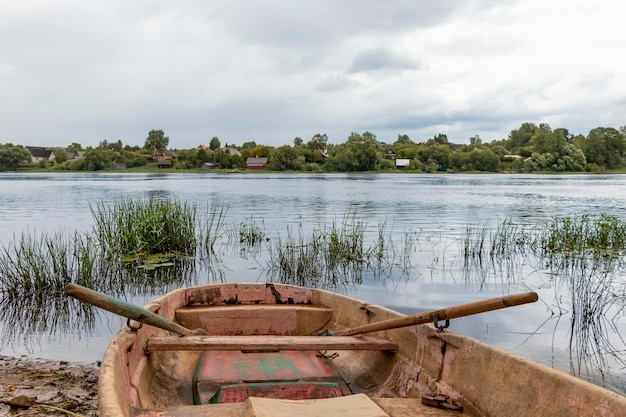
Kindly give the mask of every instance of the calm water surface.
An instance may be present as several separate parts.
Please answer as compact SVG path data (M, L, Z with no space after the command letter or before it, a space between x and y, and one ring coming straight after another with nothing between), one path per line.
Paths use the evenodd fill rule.
M343 289L347 294L409 313L413 313L518 292L537 290L541 299L538 303L455 320L451 329L556 368L595 379L597 370L579 364L580 350L572 346L573 332L567 295L545 266L526 258L501 270L491 268L468 271L462 267L459 245L469 224L490 230L506 219L525 225L541 224L558 216L606 213L626 219L626 176L494 175L438 175L262 174L164 174L0 174L0 247L9 244L17 235L70 230L89 231L93 224L90 205L132 197L149 197L179 199L204 207L212 204L227 207L226 223L234 228L243 221L260 224L271 238L301 230L306 233L321 225L341 221L347 213L353 213L367 225L367 234L373 239L383 223L395 244L401 244L405 233L414 232L420 236L409 272L383 279L366 274L362 285ZM94 331L87 334L75 332L24 336L24 340L0 344L1 354L25 354L53 359L95 361L100 359L110 338L123 324L119 318L103 313ZM237 250L224 250L212 273L199 272L195 281L199 284L220 279L251 282L268 280L264 253L244 254ZM623 359L626 350L619 334L626 334L626 321L619 310L605 331ZM626 389L625 370L611 362L610 373L618 391ZM623 276L616 289L626 292ZM148 300L140 297L132 300L141 304Z

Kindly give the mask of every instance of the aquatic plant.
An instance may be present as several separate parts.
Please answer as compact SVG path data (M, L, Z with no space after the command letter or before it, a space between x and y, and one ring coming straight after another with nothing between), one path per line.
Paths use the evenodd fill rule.
M350 272L358 271L360 265L366 261L364 256L362 244L364 230L358 226L344 224L339 226L334 221L329 228L315 228L309 236L305 235L301 224L295 237L289 228L286 236L273 239L268 245L268 271L274 281L312 287L328 288L350 284ZM359 281L361 277L357 277L355 283Z
M204 212L197 212L197 241L200 243L199 248L202 251L201 256L207 256L215 253L215 246L219 239L226 233L225 228L225 220L228 209L223 205L218 205L211 203Z
M259 226L254 220L252 216L250 218L239 223L238 233L239 239L239 243L245 246L253 246L257 245L262 242L270 239L267 237L264 226Z
M585 214L580 216L568 216L554 219L544 228L540 238L541 247L547 252L575 252L592 251L608 255L620 253L626 249L626 222L613 215L604 214L593 216Z
M107 254L120 253L124 256L140 257L152 254L165 253L195 254L197 241L195 229L196 207L187 203L176 200L140 199L129 198L111 203L100 202L90 208L95 222L94 233Z
M53 293L61 291L67 283L85 281L82 273L85 260L89 266L94 257L84 245L74 245L75 241L82 241L81 235L77 233L70 235L58 232L52 235L43 232L38 239L25 232L18 238L16 237L3 248L0 253L0 288L5 296L16 297L34 293Z
M365 276L374 278L390 278L395 271L400 271L399 275L407 279L412 268L411 258L415 250L419 234L405 231L403 248L397 248L391 239L391 233L387 228L386 222L379 224L376 238L368 245L367 236L367 225L357 218L355 211L349 211L341 221L336 221L316 227L307 235L299 225L297 236L289 229L286 237L277 237L268 246L268 259L267 268L270 279L280 282L312 287L332 289L361 284Z

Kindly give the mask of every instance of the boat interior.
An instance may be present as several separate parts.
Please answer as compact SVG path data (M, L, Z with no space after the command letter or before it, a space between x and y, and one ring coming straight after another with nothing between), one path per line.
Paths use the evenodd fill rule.
M503 399L493 394L494 387L503 383L498 377L488 381L485 376L492 372L502 372L501 366L518 367L519 380L514 381L512 389L519 389L523 398L537 398L538 392L528 392L529 381L539 375L532 368L522 369L521 359L511 356L511 362L503 365L498 356L487 357L473 340L447 332L440 332L431 325L421 325L358 336L337 336L327 333L400 316L398 312L330 292L276 284L223 284L176 290L145 307L150 310L175 321L188 329L203 329L206 334L182 337L154 327L130 323L134 330L124 329L113 339L102 363L99 389L100 414L141 417L208 416L321 416L330 417L351 415L379 417L438 416L476 416L497 415ZM528 404L520 403L511 415L527 415ZM468 365L459 371L459 363Z

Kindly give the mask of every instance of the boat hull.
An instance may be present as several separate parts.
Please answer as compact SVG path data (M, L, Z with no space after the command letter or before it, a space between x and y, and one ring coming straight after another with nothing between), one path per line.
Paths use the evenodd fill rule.
M626 416L626 397L539 364L450 331L439 332L430 324L376 332L368 336L383 338L392 343L394 347L358 349L324 350L334 368L353 395L335 403L345 408L351 398L360 405L364 397L389 416L430 415L422 405L423 398L450 398L445 404L462 405L464 415L491 416L518 416L539 415L562 416ZM229 283L178 289L145 306L151 311L191 328L201 326L210 336L303 336L330 330L336 331L403 316L387 308L327 291L279 284L248 284ZM151 341L172 336L167 331L143 325L136 333L124 327L112 340L102 362L99 383L99 415L105 417L143 415L201 415L203 407L211 407L215 415L246 415L252 405L267 407L267 402L260 405L255 401L233 404L194 405L194 377L204 352L177 347L154 351L149 349ZM320 407L324 400L315 400L309 407Z

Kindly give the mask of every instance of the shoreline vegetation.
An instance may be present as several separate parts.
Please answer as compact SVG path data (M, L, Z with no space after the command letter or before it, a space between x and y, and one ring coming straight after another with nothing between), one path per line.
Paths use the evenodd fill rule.
M328 172L320 170L316 171L293 171L277 170L269 168L257 169L240 168L232 169L216 168L209 170L204 170L199 168L171 169L166 170L159 168L156 162L149 162L142 166L119 169L104 168L97 171L65 170L55 169L49 166L43 168L38 164L29 164L22 166L15 170L0 171L0 173L26 174L30 173L78 174L98 173L123 174L205 174L236 175L289 174L293 175L304 174L345 174L378 175L383 174L396 175L415 174L428 175L512 175L518 174L545 175L613 175L626 174L626 167L614 169L607 169L592 171L565 171L559 172L547 170L525 171L506 170L492 171L469 170L463 171L457 171L450 169L443 171L435 171L429 172L418 170L392 169L381 171L340 172L342 171Z
M335 290L360 285L365 279L383 282L408 280L415 269L414 254L433 237L409 229L394 239L386 221L370 228L352 210L335 220L308 230L298 227L276 235L267 231L262 222L250 217L233 224L226 224L226 208L212 205L200 207L173 199L128 199L122 201L96 204L91 207L95 227L87 233L63 232L34 236L24 233L0 250L0 321L6 343L17 343L33 332L58 336L69 330L89 334L97 320L97 310L63 295L63 287L72 282L115 296L154 295L182 286L195 285L199 271L209 271L209 277L221 264L221 251L234 250L257 261L262 253L266 262L260 265L269 281ZM626 267L626 221L611 215L568 216L537 225L524 225L505 220L492 227L468 224L464 235L456 239L458 254L446 256L433 250L432 262L452 262L448 267L461 269L466 283L483 285L490 272L495 271L501 285L507 288L531 285L519 273L518 262L534 259L547 278L546 285L560 289L557 302L546 301L553 317L571 316L572 331L569 349L572 360L572 372L583 377L590 369L601 376L603 383L612 386L612 373L626 368L625 343L610 337L608 332L626 311L626 289L623 278Z
M486 143L477 135L471 138L468 144L451 143L445 134L439 134L423 142L415 143L407 134L399 134L395 143L381 142L372 132L352 133L344 143L330 144L326 134L316 134L307 142L296 136L292 144L275 147L258 144L254 141L246 142L241 146L222 144L219 138L213 137L209 142L190 149L170 149L169 139L162 130L151 130L142 147L104 140L96 147L84 147L76 142L64 147L45 147L14 145L10 143L0 144L0 171L77 171L86 172L109 171L137 172L168 171L215 172L238 172L243 171L352 173L361 172L400 172L423 173L449 172L460 173L493 172L524 173L567 173L584 172L591 173L626 172L626 125L619 128L599 127L591 130L588 135L574 135L564 128L553 129L546 124L523 123L519 128L512 131L506 139Z

